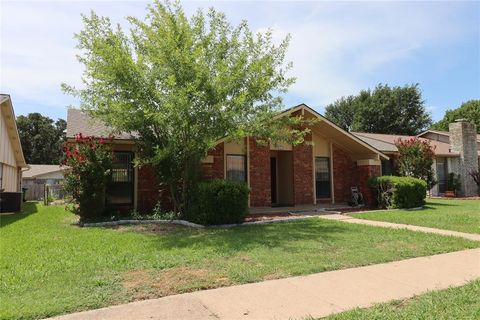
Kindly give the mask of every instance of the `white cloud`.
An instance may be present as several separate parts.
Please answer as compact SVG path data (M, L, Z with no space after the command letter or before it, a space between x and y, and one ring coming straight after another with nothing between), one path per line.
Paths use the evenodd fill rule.
M447 43L459 35L455 25L450 22L449 16L456 14L447 7L417 6L390 3L356 4L345 5L337 7L329 3L319 3L315 11L304 19L294 19L276 24L273 29L279 39L289 33L293 36L287 57L294 63L292 74L299 78L290 91L297 96L304 96L317 104L325 105L344 95L354 94L368 85L368 79L375 79L375 73L394 64L400 65L404 62L414 58L416 53L432 43L442 42ZM384 79L377 78L375 82L385 82Z

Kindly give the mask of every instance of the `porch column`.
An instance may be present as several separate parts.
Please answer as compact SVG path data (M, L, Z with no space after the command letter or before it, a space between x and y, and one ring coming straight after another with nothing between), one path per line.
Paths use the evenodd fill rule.
M381 162L378 160L368 159L363 160L357 160L357 177L358 183L357 183L359 190L363 195L365 204L367 205L371 205L375 202L374 195L371 188L368 184L368 179L372 177L381 176Z
M304 204L312 204L315 200L314 196L313 175L313 164L314 166L313 150L311 142L312 140L312 133L308 132L305 137L306 142L293 147L293 162L294 184L294 199L295 205Z
M250 207L262 207L271 206L271 194L270 149L269 144L264 145L260 145L257 143L255 138L248 138L249 166L250 192Z

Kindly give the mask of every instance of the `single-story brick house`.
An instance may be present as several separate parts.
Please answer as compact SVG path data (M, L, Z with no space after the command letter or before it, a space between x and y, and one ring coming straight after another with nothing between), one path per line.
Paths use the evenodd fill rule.
M390 160L382 160L382 174L391 174L395 165L395 159L398 151L394 143L400 139L408 139L417 137L421 140L428 140L431 145L435 147L435 157L433 166L438 184L434 186L430 192L432 196L443 196L447 190L447 182L449 173L454 173L459 175L460 179L460 190L459 195L464 196L478 196L477 184L469 174L470 171L478 170L480 161L480 136L476 132L476 125L463 119L460 119L455 122L450 124L448 133L444 131L428 130L416 136L407 136L354 132L352 134L381 151L390 157Z
M359 138L343 130L306 105L302 104L282 112L281 116L301 115L308 119L317 119L306 138L308 143L294 146L283 143L257 144L255 138L250 137L238 142L228 142L222 139L203 161L203 171L205 179L228 179L245 181L251 189L249 203L250 207L293 206L326 203L345 203L350 200L350 187L357 186L364 195L366 202L372 202L372 195L367 184L367 178L381 174L381 161L390 159L377 149ZM114 154L114 180L107 193L110 203L125 207L134 208L141 212L151 210L160 197L158 189L158 182L150 167L145 166L138 168L131 165L136 153L134 138L130 134L116 134L112 143ZM73 141L75 134L81 133L85 135L105 136L111 133L108 127L76 109L69 109L67 119L67 138Z

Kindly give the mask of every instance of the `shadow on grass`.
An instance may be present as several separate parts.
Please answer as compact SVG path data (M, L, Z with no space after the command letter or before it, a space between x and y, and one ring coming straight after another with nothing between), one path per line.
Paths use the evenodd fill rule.
M426 205L423 208L423 210L430 209L428 210L433 210L442 209L438 207L457 207L461 205L452 203L436 202L431 202L427 201Z
M241 251L253 249L257 247L276 248L280 248L286 252L295 252L303 249L295 242L308 241L315 241L330 242L339 235L345 232L355 232L346 227L331 224L317 223L317 221L303 221L257 226L247 226L228 229L217 229L201 231L194 234L190 232L180 232L172 237L160 237L155 240L161 242L161 246L168 249L183 248L190 248L194 249L195 247L210 248L221 253Z
M4 215L0 216L0 228L2 228L12 223L14 223L27 217L32 214L38 212L38 202L31 202L29 201L22 204L22 208L21 212L16 213L8 215Z

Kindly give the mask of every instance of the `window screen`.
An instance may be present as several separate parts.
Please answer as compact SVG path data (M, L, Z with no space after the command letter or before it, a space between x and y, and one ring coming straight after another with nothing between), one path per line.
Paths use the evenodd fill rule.
M245 181L247 180L246 169L246 156L242 155L227 155L226 160L226 172L227 180L241 181Z

